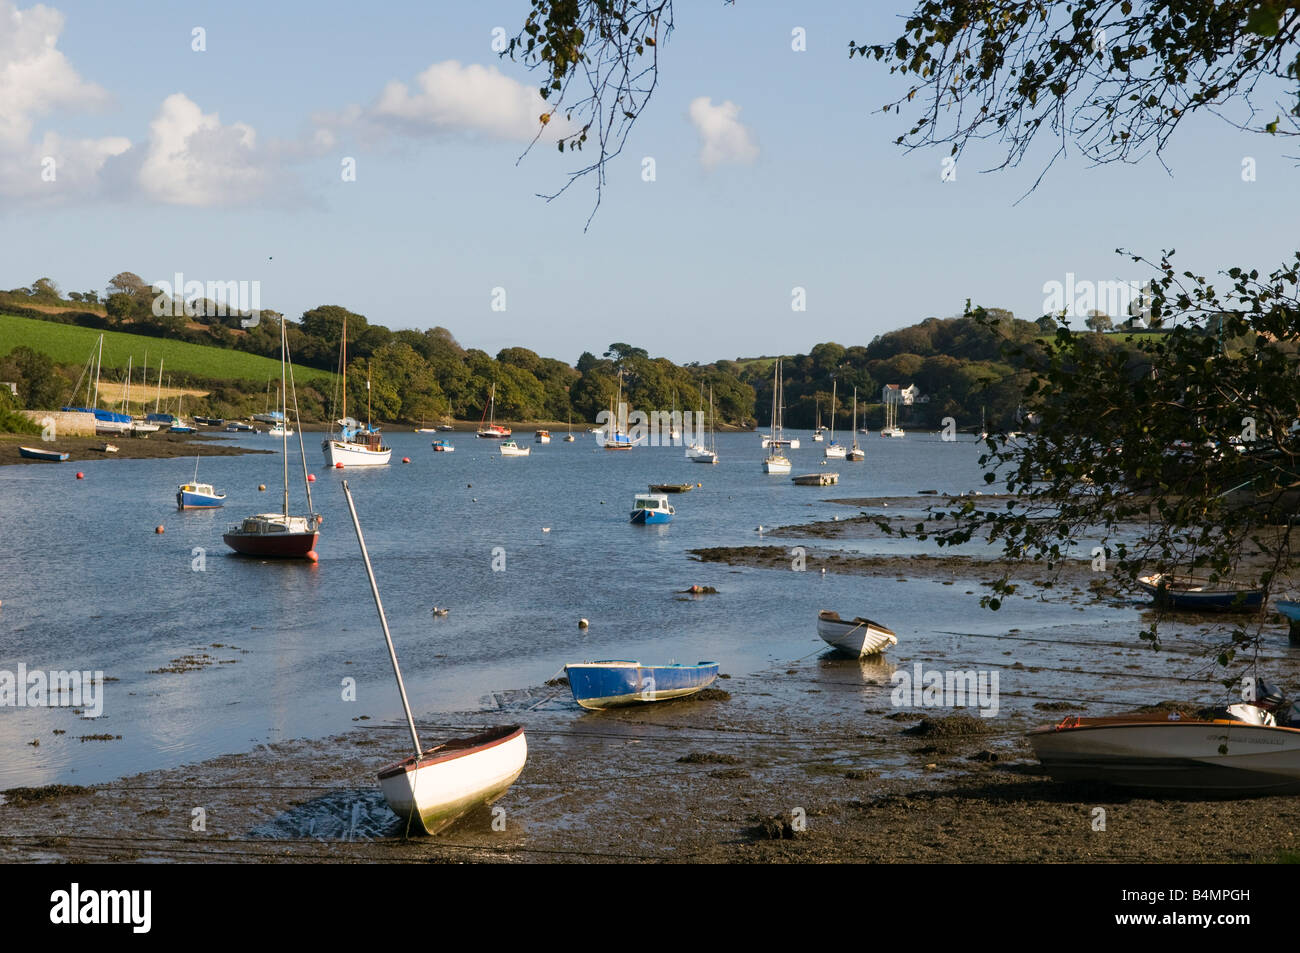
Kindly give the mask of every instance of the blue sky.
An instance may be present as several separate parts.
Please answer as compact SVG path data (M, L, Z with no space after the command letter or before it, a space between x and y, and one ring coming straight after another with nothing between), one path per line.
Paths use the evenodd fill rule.
M493 27L515 32L527 3L57 3L41 8L0 0L0 66L24 65L0 83L0 287L15 287L49 275L67 290L101 289L113 274L261 282L263 304L296 316L316 304L342 304L392 328L447 326L463 344L491 352L517 344L569 362L621 340L682 362L806 350L822 340L852 345L931 315L959 314L966 298L1036 318L1050 280L1140 280L1148 276L1113 252L1120 245L1151 255L1176 246L1180 266L1204 272L1238 264L1269 270L1294 253L1299 189L1286 143L1241 133L1212 118L1191 120L1164 155L1173 175L1152 158L1137 166L1091 167L1074 150L1021 202L1049 153L1037 149L1019 169L980 175L994 153L964 156L954 181L941 181L941 151L904 152L892 144L905 122L877 111L898 87L880 65L846 57L848 40L892 40L908 3L679 3L676 31L662 49L660 86L620 157L610 165L603 204L585 233L595 183L581 182L550 204L535 195L556 190L582 161L542 145L520 163L535 77L491 52ZM57 181L40 181L41 157L59 156ZM807 311L790 310L794 287L806 288ZM806 30L807 51L790 49L794 27ZM356 159L356 181L340 178L343 157ZM1244 156L1256 160L1256 181L1241 181ZM506 289L506 311L491 310L494 288ZM656 181L641 180L645 156L655 158ZM191 49L194 27L205 30L206 51Z

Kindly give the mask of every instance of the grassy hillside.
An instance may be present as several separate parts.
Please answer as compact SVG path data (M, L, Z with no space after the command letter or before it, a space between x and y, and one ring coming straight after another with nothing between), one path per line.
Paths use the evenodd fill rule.
M120 379L130 357L137 372L142 367L147 351L149 367L156 371L160 360L164 363L163 372L183 373L214 380L248 381L262 388L268 379L280 379L279 361L244 352L119 332L102 332L89 328L0 314L0 357L17 347L25 346L46 354L57 364L84 364L97 345L100 334L104 336L102 366L105 372L112 369ZM333 374L295 364L294 375L299 385L316 381L323 387L330 386Z

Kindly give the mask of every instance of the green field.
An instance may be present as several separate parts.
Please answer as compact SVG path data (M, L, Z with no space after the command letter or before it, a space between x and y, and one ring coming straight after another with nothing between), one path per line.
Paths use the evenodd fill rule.
M263 385L269 380L280 378L280 361L239 351L112 331L101 332L90 328L0 314L0 357L20 345L46 354L57 364L85 364L103 333L102 367L106 370L125 371L130 357L134 370L142 368L147 351L149 367L156 369L161 359L164 372L184 373L212 380L241 380ZM318 382L328 388L332 382L334 374L294 364L294 376L298 383Z

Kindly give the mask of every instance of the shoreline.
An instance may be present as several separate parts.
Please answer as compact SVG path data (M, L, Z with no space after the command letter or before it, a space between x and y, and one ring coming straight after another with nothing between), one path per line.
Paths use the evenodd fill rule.
M157 433L144 438L126 436L118 437L70 436L45 444L39 434L25 435L0 434L0 466L19 464L50 465L47 461L33 460L21 456L18 447L24 446L68 452L70 456L65 465L117 459L162 459L194 456L198 453L207 456L229 456L276 452L272 449L246 448L224 441L214 441L211 434L179 434ZM107 453L100 450L108 442L119 448L117 453Z

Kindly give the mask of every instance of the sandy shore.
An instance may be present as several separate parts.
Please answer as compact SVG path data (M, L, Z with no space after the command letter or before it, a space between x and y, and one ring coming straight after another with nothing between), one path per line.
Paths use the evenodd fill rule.
M42 443L39 435L16 435L0 434L0 465L21 464L48 465L43 462L22 457L18 451L21 445L70 453L68 464L107 459L151 459L196 456L229 456L253 453L274 453L275 449L251 449L238 446L202 433L191 435L157 433L145 438L119 437L64 437L48 445ZM120 449L115 453L106 453L101 449L107 441Z

